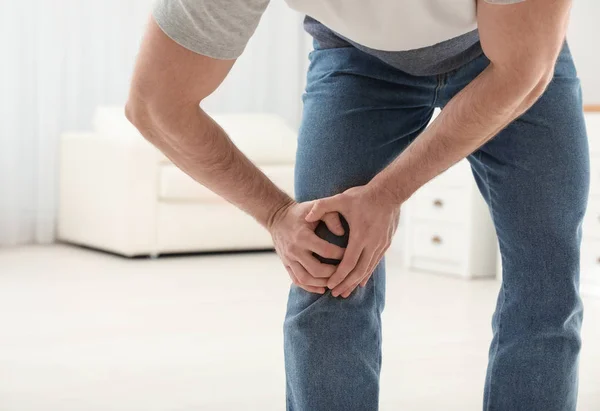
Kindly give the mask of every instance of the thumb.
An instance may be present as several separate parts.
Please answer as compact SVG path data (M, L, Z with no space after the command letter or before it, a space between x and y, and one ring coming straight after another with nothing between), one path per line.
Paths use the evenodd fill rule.
M304 219L308 222L316 222L322 219L324 215L330 212L335 211L334 206L334 197L329 197L331 198L322 199L314 201L311 209Z
M345 231L341 222L339 212L331 212L326 214L321 218L324 222L329 230L334 234L338 236L344 235Z

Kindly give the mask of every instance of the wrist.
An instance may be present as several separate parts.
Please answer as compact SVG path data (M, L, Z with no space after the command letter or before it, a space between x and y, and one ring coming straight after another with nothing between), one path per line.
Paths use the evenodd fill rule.
M389 184L382 178L375 177L371 182L367 184L366 188L375 195L378 201L393 207L399 207L411 196L403 190L401 185L397 184L393 186Z
M281 219L281 217L289 207L290 207L296 202L288 196L284 196L272 205L268 210L265 221L261 221L261 224L270 232L275 224Z

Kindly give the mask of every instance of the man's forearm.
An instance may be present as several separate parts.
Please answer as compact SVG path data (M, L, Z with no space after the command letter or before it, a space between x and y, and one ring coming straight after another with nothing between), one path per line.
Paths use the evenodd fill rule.
M533 79L521 78L515 73L506 73L490 64L479 76L452 99L436 119L401 155L371 181L372 186L387 193L395 203L401 204L423 185L477 149L528 109L540 96L548 83L549 76L546 71Z
M293 201L290 197L271 182L233 143L220 126L198 107L194 106L184 110L178 110L176 115L162 116L160 121L148 113L128 113L130 119L145 137L168 157L172 162L197 181L228 201L252 216L264 227L268 227L276 211Z

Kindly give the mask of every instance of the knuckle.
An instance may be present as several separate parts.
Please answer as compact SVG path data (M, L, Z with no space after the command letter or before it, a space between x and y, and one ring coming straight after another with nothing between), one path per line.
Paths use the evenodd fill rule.
M292 233L290 237L290 241L289 248L293 248L297 247L299 242L300 242L300 236L299 232L295 231L297 232Z
M328 284L331 284L331 288L336 287L343 281L343 278L338 277L334 276L331 276L328 281Z
M309 277L305 283L305 285L313 287L317 287L322 285L322 280L316 279L312 277Z
M335 266L327 264L322 264L322 268L321 266L319 270L318 269L319 277L324 278L330 278L336 270Z
M297 274L296 275L296 276L299 282L303 284L307 284L309 280L310 277L304 272L302 272Z
M338 258L342 256L343 254L342 250L334 245L333 244L329 244L325 246L325 251L327 255L334 258Z
M306 242L310 237L309 231L308 229L304 229L302 230L298 230L295 235L295 238L297 242Z
M320 278L320 279L329 277L324 269L320 268L317 270L315 270L313 274L315 278Z
M349 262L342 261L338 267L337 273L337 277L340 278L345 278L348 274L352 268Z
M319 287L326 287L327 285L327 279L317 279L316 286Z
M298 255L300 250L300 246L295 242L291 244L290 244L287 250L288 255L292 256L296 256Z

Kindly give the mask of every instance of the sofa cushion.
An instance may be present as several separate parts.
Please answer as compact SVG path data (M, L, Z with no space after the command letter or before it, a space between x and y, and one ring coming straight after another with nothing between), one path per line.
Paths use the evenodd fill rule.
M269 114L214 114L210 114L215 120L228 134L237 147L256 164L265 165L293 164L295 160L296 146L296 134L280 116ZM123 107L100 107L96 110L93 120L94 132L100 135L131 139L142 139L140 132L126 119ZM169 159L161 154L158 161L165 163L170 163Z
M115 137L121 139L127 139L138 140L143 138L135 126L133 126L125 116L124 108L120 106L109 106L105 107L99 107L95 110L92 123L94 133L104 137Z
M205 187L194 180L178 168L172 164L162 164L159 169L159 189L158 193L160 201L185 201L208 202L220 202L225 201ZM294 187L294 168L290 165L269 165L260 167L264 174L281 189L293 197Z

